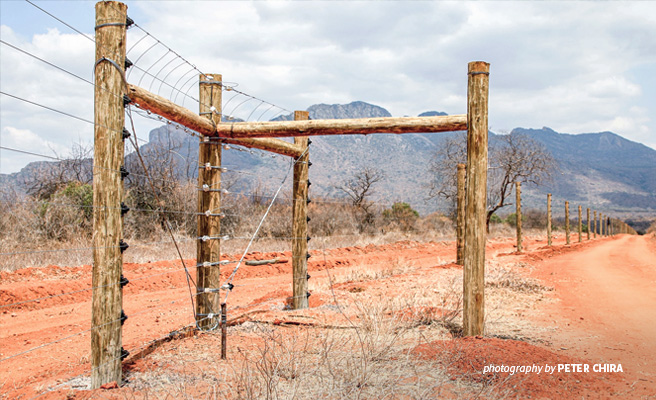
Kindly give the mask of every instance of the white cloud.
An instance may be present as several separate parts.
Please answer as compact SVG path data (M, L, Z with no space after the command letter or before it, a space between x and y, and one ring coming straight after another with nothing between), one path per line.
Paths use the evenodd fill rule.
M238 89L290 109L304 109L315 103L340 103L361 100L384 106L394 115L414 115L431 109L463 114L466 110L467 62L482 59L491 63L490 88L490 125L496 129L549 126L556 130L573 133L610 130L655 147L656 122L651 117L656 107L656 82L651 76L656 65L656 3L644 2L357 2L128 2L130 12L141 17L136 22L205 72L222 73L224 81L239 82ZM91 120L93 87L2 45L2 90ZM197 73L137 28L131 28L128 38L129 57L144 71L167 79L165 85L135 69L129 71L130 80L196 111ZM93 43L53 21L51 30L23 39L11 30L12 17L3 15L2 39L89 79L94 59ZM2 126L28 130L49 141L65 146L81 137L91 141L92 127L2 96ZM260 104L254 101L240 105L238 97L225 110L246 117ZM140 131L150 125L140 122ZM181 88L182 94L166 84Z

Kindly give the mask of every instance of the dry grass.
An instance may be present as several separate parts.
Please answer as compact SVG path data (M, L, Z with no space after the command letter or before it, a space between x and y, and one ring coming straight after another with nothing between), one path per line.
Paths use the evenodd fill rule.
M136 399L347 399L504 398L499 387L503 382L481 382L467 376L453 380L444 368L462 355L452 352L433 359L423 359L412 352L418 345L440 340L449 340L461 332L462 294L462 271L457 269L430 269L399 258L379 268L363 265L361 270L351 269L330 279L335 285L316 284L316 295L332 298L335 302L302 312L272 311L264 304L268 316L258 321L246 322L228 329L228 362L219 360L220 336L216 333L205 333L193 338L168 343L146 358L148 367L128 373L128 383L117 398ZM525 264L505 266L491 261L488 265L487 318L486 329L490 335L526 340L525 332L532 332L521 316L549 290L530 280L524 280L518 271L532 268ZM302 327L273 325L273 319L295 319L311 323ZM350 293L343 283L357 283L367 286L364 292ZM402 285L402 289L390 292L390 282Z
M242 341L257 344L231 352L228 363L207 355L218 338L210 334L204 336L199 347L166 355L157 355L159 365L171 365L171 370L132 374L129 386L136 397L148 390L148 398L166 398L211 399L215 398L244 399L310 399L314 398L341 399L405 398L414 399L439 398L446 394L450 398L475 398L485 391L492 397L490 389L466 380L453 380L445 371L441 360L423 360L411 352L417 345L431 341L448 339L450 334L437 325L419 325L411 318L398 318L410 303L412 309L419 308L411 301L378 301L370 299L362 301L353 301L339 305L354 323L350 329L301 328L293 330L262 324L249 324L231 329L230 336L240 335Z

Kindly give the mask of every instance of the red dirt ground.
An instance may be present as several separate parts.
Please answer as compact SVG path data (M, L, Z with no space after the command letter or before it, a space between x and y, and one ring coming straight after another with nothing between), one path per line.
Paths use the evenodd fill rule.
M414 349L418 357L448 356L452 362L445 366L454 377L480 382L500 382L505 396L523 398L606 398L614 396L638 398L656 396L656 239L652 237L620 236L586 242L566 246L562 237L555 240L553 248L546 247L546 240L525 239L523 255L515 252L513 239L490 240L487 247L488 259L509 265L521 261L533 264L531 276L554 288L550 295L557 301L543 304L533 322L538 326L559 328L540 339L552 344L546 348L515 340L469 338L422 345ZM70 390L45 391L50 387L79 375L88 375L91 266L72 267L50 266L0 273L0 398L64 398ZM124 289L124 309L129 318L123 329L124 348L140 350L150 341L193 322L187 282L179 261L160 261L144 264L125 264L124 273L131 283ZM314 251L308 267L311 275L327 269L335 273L358 267L366 261L367 268L383 268L402 259L438 274L445 268L459 268L447 262L455 257L454 242L436 242L424 243L403 241L391 244ZM284 304L290 295L291 262L256 267L244 266L239 270L229 302L236 314L270 307L274 303ZM578 363L621 363L625 372L614 374L581 373L525 376L482 375L482 367L487 364L508 365ZM250 253L247 259L290 259L291 253ZM110 391L76 391L83 398L111 398ZM310 297L312 307L331 302L326 296ZM187 260L186 264L194 277L195 260ZM223 275L228 276L231 268L225 268Z

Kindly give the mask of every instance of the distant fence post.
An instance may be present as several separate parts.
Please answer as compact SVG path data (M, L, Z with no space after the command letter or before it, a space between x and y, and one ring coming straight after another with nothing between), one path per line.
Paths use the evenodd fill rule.
M570 218L569 205L569 201L565 201L565 220L566 240L566 244L570 246Z
M95 389L104 384L115 381L121 385L122 334L121 330L122 290L120 285L123 261L122 253L125 248L122 242L123 226L121 215L121 201L123 194L123 176L124 148L122 133L124 126L124 105L125 83L123 79L126 51L126 29L127 5L117 2L98 2L95 7L96 12L94 90L94 112L93 247L92 290L91 341L91 388Z
M487 193L488 143L488 105L489 83L489 63L483 62L470 62L468 68L467 153L466 182L466 211L463 292L463 335L468 336L482 335L484 331L484 291L485 281L484 277L485 261Z
M308 231L307 211L308 207L309 153L308 147L309 141L309 137L294 137L294 143L304 149L305 153L296 160L293 169L293 199L292 242L293 296L292 301L293 309L305 309L309 307L308 276L307 270L308 252L308 242L309 238ZM294 118L296 121L309 119L309 113L306 111L295 111Z
M578 207L578 242L581 243L582 241L582 207L580 204Z
M465 164L457 164L457 202L456 207L457 211L456 222L456 249L457 247L456 262L459 265L463 265L464 249L465 219L465 203L466 205L465 194L466 166Z
M548 246L552 246L552 221L551 202L551 198L552 196L550 192L548 195L547 193L547 232Z
M592 212L594 213L593 226L593 238L596 239L597 235L597 211L595 210Z
M604 227L605 215L600 213L599 218L600 225L599 229L600 229L599 233L601 237L604 237L605 235Z
M199 159L198 186L198 208L197 227L198 231L196 281L197 287L196 308L196 317L198 328L205 329L215 325L214 319L220 319L220 296L219 292L202 293L206 288L213 289L220 289L220 257L221 183L222 143L218 138L203 136L200 141L199 148ZM215 126L221 123L222 113L222 76L218 74L199 74L199 114L211 120ZM210 319L209 314L214 314Z
M590 217L590 209L588 206L587 211L587 240L590 240L591 231L591 227L590 222L591 222Z
M522 252L522 225L521 202L521 181L515 182L516 190L516 220L517 252Z

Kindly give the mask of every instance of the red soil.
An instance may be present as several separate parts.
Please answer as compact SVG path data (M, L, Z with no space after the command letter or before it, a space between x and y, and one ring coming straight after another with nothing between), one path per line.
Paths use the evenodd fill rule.
M554 240L554 247L546 247L546 240L524 240L524 254L515 253L513 238L488 241L487 258L510 264L525 260L535 265L532 276L555 288L552 294L559 301L541 306L542 316L534 322L541 326L557 325L561 329L546 339L562 349L558 353L520 341L472 338L422 345L415 350L418 357L430 357L446 352L453 361L446 369L455 377L481 382L500 381L508 396L537 398L608 397L612 395L647 396L656 394L656 314L656 265L656 246L653 237L621 236L578 244L574 235L573 245L565 246L563 237ZM71 393L68 388L46 392L47 388L79 375L88 376L89 367L91 266L72 267L52 266L0 273L0 398L29 398L38 394L43 398L62 398ZM125 264L123 273L131 282L124 288L124 309L129 318L123 329L123 344L126 349L144 349L144 344L194 321L186 278L179 261L159 261L145 264ZM362 265L366 260L367 268L384 268L401 259L439 274L445 268L459 268L448 262L456 256L454 242L423 243L403 241L386 245L375 245L313 251L308 272L315 277L327 269L333 273ZM228 301L234 315L255 310L282 309L291 297L291 262L260 266L241 266ZM509 365L575 363L596 364L605 362L622 363L625 374L579 373L544 375L482 375L482 369L486 364ZM250 253L246 259L291 259L290 252ZM311 308L332 302L329 297L318 295L309 297ZM76 391L73 396L111 398L109 388L105 393ZM153 361L128 359L127 364L136 369ZM185 260L191 274L195 277L195 260ZM221 273L225 279L232 271L232 265ZM271 322L284 325L284 319ZM403 275L392 277L403 282ZM439 314L441 309L427 310Z

